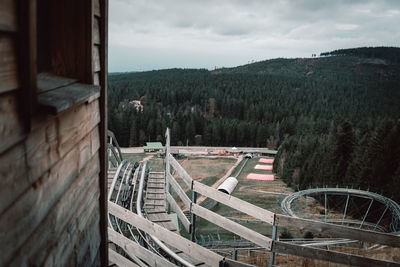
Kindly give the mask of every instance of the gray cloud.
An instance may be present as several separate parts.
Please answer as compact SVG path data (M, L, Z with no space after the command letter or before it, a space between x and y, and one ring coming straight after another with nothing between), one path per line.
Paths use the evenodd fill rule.
M285 0L164 0L160 1L144 0L111 0L109 20L109 55L110 71L142 70L175 67L198 67L209 68L225 66L234 66L247 63L252 60L260 60L277 57L306 57L312 54L340 48L363 46L399 46L400 34L399 26L400 20L400 1L379 1L369 0L361 1Z

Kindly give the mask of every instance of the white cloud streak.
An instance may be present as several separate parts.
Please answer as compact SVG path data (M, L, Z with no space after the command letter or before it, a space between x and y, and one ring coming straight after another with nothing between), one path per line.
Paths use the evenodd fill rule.
M161 1L147 0L110 0L109 29L109 71L135 71L177 67L208 68L245 64L253 60L261 60L278 57L308 57L312 54L342 48L365 46L399 46L400 36L400 1L345 1L299 0L295 1L283 0L270 1L264 0L165 0Z

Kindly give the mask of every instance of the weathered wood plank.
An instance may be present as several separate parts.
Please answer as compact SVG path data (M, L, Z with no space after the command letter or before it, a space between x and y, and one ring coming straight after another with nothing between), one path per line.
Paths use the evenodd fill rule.
M56 118L52 118L47 124L40 124L34 127L26 140L6 152L0 155L0 172L2 179L0 179L0 214L23 192L28 188L41 176L53 166L61 158L72 149L89 133L91 133L91 148L92 154L99 149L98 130L93 131L100 119L97 100L89 105L82 105L76 109L65 113ZM20 171L15 172L16 168Z
M196 181L193 181L193 191L215 200L223 204L233 208L237 210L261 220L270 224L274 224L274 213L270 211L263 209L252 204L242 200L235 197L221 192L213 188Z
M100 1L99 0L95 0L93 1L94 9L94 15L100 17L101 15L100 5Z
M123 208L112 202L108 202L109 208L109 213L152 235L171 246L172 246L180 250L196 259L204 262L212 266L218 266L219 262L223 259L223 257L192 242L186 239L179 235L169 231L160 226L145 219L130 211Z
M400 247L400 236L398 236L386 233L376 232L343 226L341 225L331 224L320 222L304 219L296 218L278 214L276 215L275 225L280 226L289 227L287 226L295 227L301 230L330 235L337 237L347 238L355 240L359 240L374 243L396 247Z
M110 248L108 252L109 256L109 261L114 264L121 267L136 267L136 266L140 267L140 266L134 263L111 249Z
M101 44L100 37L100 19L96 17L94 17L93 22L93 42L94 44L99 45Z
M166 178L167 180L171 185L174 190L178 195L187 208L190 208L191 202L191 201L184 191L175 179L170 173L167 173L167 177Z
M268 250L271 250L272 240L269 238L259 233L249 229L220 215L198 205L193 203L192 206L192 212L197 215L215 224L248 240L262 247L264 247Z
M93 84L96 85L100 86L100 72L95 72L93 75Z
M192 189L192 182L193 180L183 167L173 158L171 154L168 155L169 161L169 162L173 167L179 175L184 181L189 188Z
M93 85L77 83L62 87L55 90L45 92L38 95L38 103L40 108L45 111L51 114L56 115L69 109L82 103L86 102L90 102L96 99L100 96L100 87Z
M24 137L24 128L22 119L19 115L18 104L18 99L16 93L11 92L0 96L0 141L1 139L0 148L0 153L2 153L9 148L19 141Z
M49 213L52 208L68 189L76 178L81 173L84 166L80 166L80 160L82 153L81 149L84 144L90 142L90 135L88 135L76 146L61 159L47 172L36 181L22 196L18 198L16 202L0 216L0 247L3 249L0 261L0 266L3 260L6 262L10 260L15 248L19 248ZM12 243L13 246L6 245Z
M77 79L68 78L52 74L53 73L42 72L44 73L39 73L37 77L37 81L38 93L42 93L51 90L58 88L67 86L77 82Z
M17 9L16 5L17 1L11 0L4 0L0 1L0 31L12 32L16 32L17 30Z
M51 212L43 221L29 238L24 242L23 246L19 248L17 254L13 258L13 262L9 265L18 266L29 265L34 260L36 265L42 265L45 259L50 257L56 251L50 252L48 248L59 247L68 237L61 238L65 231L69 222L79 219L82 225L86 223L89 218L85 218L81 212L85 211L88 213L99 212L89 210L85 207L99 208L92 202L97 202L96 198L99 194L98 189L99 184L98 179L98 173L100 169L99 156L95 155L63 196L53 208ZM65 253L65 248L61 250Z
M400 263L397 263L367 258L361 256L342 253L314 248L301 246L282 242L278 241L274 241L272 249L274 252L304 257L322 260L332 262L354 266L380 266L391 267L400 266Z
M0 33L0 93L2 93L16 89L20 87L20 84L18 78L18 68L16 47L16 43L13 36ZM0 5L0 22L1 24L2 11Z
M48 254L45 264L45 266L55 266L59 265L62 266L64 265L77 266L77 251L81 241L82 242L86 239L78 233L88 231L92 228L96 228L99 229L99 205L98 201L92 201L99 198L99 192L95 190L95 195L90 200L89 205L82 206L78 212L79 212L68 225L60 237L59 240L63 240L63 242L58 242Z
M255 267L255 265L253 265L236 261L229 259L225 258L225 266L230 267Z
M93 56L92 62L93 66L93 71L96 72L100 71L101 70L100 53L100 47L98 45L94 45L92 50Z
M123 249L129 256L134 255L138 257L145 262L150 266L163 266L170 267L177 266L156 254L148 250L122 235L116 232L112 229L108 227L108 236L110 241L116 244Z
M166 199L171 206L171 210L175 212L177 215L179 219L188 233L190 232L190 228L191 224L183 212L170 194L167 191L166 195Z

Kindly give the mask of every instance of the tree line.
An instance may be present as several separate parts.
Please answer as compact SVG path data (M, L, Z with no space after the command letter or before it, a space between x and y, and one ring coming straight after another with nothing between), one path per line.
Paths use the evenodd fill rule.
M110 74L108 95L109 129L113 131L122 146L140 146L149 141L163 141L166 127L171 128L171 145L252 146L279 149L275 169L289 184L303 188L312 183L337 184L353 183L354 185L378 187L390 194L399 186L399 147L395 137L399 130L400 106L400 65L392 62L385 64L371 64L351 51L351 55L340 56L306 59L274 59L233 68L210 71L202 69L174 69L145 72ZM131 100L141 101L143 109L135 107ZM379 55L380 49L374 54Z

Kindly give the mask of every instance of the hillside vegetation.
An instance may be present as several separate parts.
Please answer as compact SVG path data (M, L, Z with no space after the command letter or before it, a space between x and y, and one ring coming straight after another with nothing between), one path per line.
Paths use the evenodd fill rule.
M400 121L400 48L370 48L348 49L322 53L320 58L274 59L232 68L226 68L210 71L199 69L174 69L146 72L109 74L109 128L114 131L123 146L141 146L147 141L163 141L165 128L171 127L173 145L258 146L280 148L274 168L289 185L303 188L312 184L337 185L351 185L380 190L385 194L399 200L400 180ZM140 100L144 110L129 103L133 100Z

